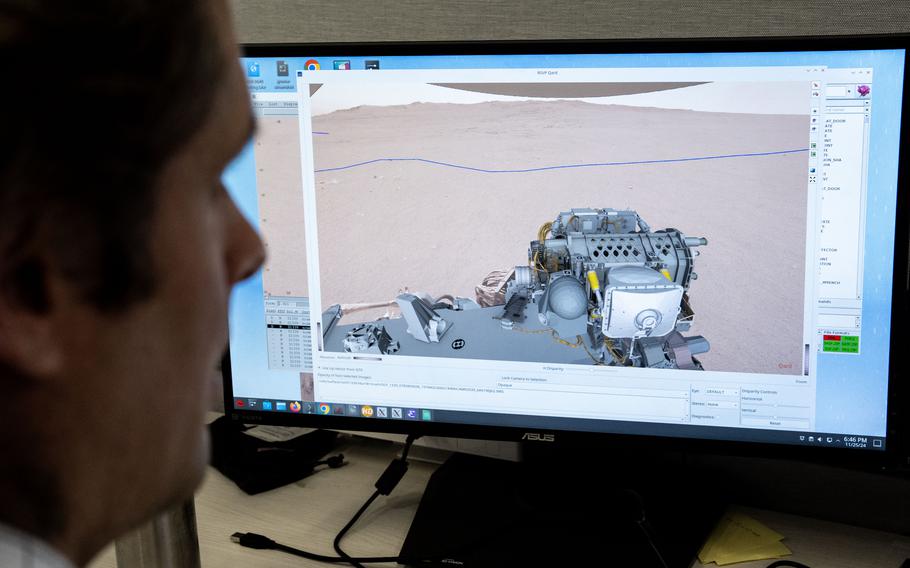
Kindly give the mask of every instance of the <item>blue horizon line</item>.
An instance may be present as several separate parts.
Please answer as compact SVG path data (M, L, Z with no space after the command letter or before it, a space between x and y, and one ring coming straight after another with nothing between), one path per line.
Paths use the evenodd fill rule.
M316 173L322 173L346 170L382 162L416 162L448 167L481 173L528 173L552 170L580 168L670 163L751 157L781 155L808 152L808 148L763 152L702 156L668 159L642 160L637 161L566 164L519 169L487 169L416 157L379 158L342 166L314 170Z

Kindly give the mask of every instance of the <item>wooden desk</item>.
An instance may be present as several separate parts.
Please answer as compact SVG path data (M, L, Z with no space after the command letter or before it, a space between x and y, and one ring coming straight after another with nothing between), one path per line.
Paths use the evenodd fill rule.
M348 439L341 450L350 464L340 469L320 472L297 483L256 496L247 495L216 471L211 468L195 500L202 563L204 567L277 567L330 566L277 552L246 549L229 541L230 534L238 531L264 534L279 542L318 553L333 555L332 540L337 532L372 493L375 481L399 450L399 446L378 440ZM898 568L910 554L910 537L768 511L743 508L746 513L786 536L785 544L794 552L790 559L802 562L813 568ZM394 555L398 553L426 484L436 465L412 460L409 472L391 496L378 498L345 539L345 550L353 555ZM116 568L112 545L90 564L90 568ZM740 568L765 568L771 561L760 561L734 565ZM695 561L691 566L699 568L703 565Z

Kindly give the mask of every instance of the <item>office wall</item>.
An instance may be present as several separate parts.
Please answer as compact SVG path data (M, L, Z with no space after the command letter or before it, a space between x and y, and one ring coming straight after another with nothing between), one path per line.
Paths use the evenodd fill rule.
M558 39L799 35L910 32L910 3L906 0L844 0L810 1L806 0L730 1L721 0L659 1L528 0L522 1L488 0L350 0L341 2L330 0L232 0L240 41L254 43L282 42L419 41L504 39Z

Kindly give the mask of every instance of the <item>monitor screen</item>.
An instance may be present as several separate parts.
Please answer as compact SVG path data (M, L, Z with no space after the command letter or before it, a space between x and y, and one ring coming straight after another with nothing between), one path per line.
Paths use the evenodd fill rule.
M241 61L258 119L258 134L224 176L227 187L265 241L269 259L259 274L237 287L232 298L225 401L236 416L318 426L550 439L558 433L580 432L881 450L886 449L901 115L906 53L898 47L801 51L770 43L766 50L677 44L667 49L595 44L573 45L296 46L252 48Z

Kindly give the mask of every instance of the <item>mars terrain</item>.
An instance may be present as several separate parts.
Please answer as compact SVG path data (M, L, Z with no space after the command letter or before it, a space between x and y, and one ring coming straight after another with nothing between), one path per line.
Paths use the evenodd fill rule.
M802 364L808 115L727 113L597 104L566 99L468 104L418 103L339 110L313 118L316 192L322 306L389 302L402 291L474 297L474 289L488 273L527 263L527 248L542 223L573 207L635 209L654 230L671 227L709 240L693 264L698 277L688 290L696 320L690 334L703 334L711 344L711 352L698 356L707 370L801 374ZM293 148L257 148L261 225L270 254L263 277L266 293L305 296L307 291L300 174ZM275 145L275 139L296 140L296 120L267 118L261 121L259 142ZM369 321L387 312L384 308L350 312L342 322Z

